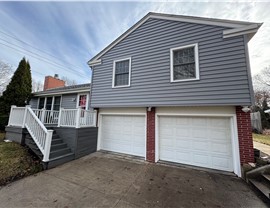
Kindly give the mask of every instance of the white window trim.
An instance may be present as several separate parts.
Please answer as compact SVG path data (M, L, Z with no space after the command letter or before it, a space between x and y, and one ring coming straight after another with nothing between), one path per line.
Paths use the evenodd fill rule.
M79 106L79 99L80 95L86 95L86 109L84 110L89 110L89 93L79 93L78 95L77 93L77 97L76 108L80 107Z
M198 43L194 43L196 44L192 44L175 48L171 48L170 51L170 81L173 82L180 82L191 81L198 80L200 79L199 70L199 64L198 47ZM184 79L178 80L174 80L173 67L173 52L176 50L188 48L191 48L189 47L194 47L195 64L195 68L196 78Z
M117 60L114 60L113 65L113 71L112 84L112 88L119 88L126 87L130 87L131 77L131 57L127 58L125 58ZM116 62L124 61L128 60L129 60L129 76L128 85L116 86L115 85L115 68Z

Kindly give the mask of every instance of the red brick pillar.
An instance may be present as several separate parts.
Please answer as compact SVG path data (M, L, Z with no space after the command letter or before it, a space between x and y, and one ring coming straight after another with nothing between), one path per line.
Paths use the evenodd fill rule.
M238 134L239 143L240 157L241 164L242 164L250 162L254 162L254 153L253 146L252 131L250 115L250 111L246 113L242 111L242 107L241 106L237 106L236 109L237 122Z
M155 162L155 108L152 107L150 112L149 112L147 108L147 145L146 160L150 162Z

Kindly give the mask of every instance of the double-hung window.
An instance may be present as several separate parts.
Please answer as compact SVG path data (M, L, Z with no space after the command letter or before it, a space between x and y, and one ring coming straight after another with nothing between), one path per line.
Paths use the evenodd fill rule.
M131 67L131 58L126 58L128 59L123 59L114 61L113 66L113 79L112 86L113 88L120 87L126 87L130 86Z
M185 46L182 47L174 48L170 50L171 61L170 66L171 64L171 82L185 81L192 80L198 80L199 78L199 70L198 49L198 44L194 44Z

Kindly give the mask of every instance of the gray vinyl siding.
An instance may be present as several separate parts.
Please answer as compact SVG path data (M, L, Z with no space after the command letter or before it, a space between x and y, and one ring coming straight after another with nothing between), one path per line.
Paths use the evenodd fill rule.
M29 101L31 102L29 103L32 109L37 109L38 107L38 98L33 98Z
M73 94L70 94L62 95L62 100L61 107L67 109L74 109L76 108L77 100L77 93Z
M118 107L163 106L190 106L207 105L211 106L218 105L250 105L251 103L246 56L244 36L240 36L226 39L222 38L223 27L154 19L150 19L142 25L101 57L102 63L93 67L92 95L91 96L91 107ZM170 83L170 49L195 43L198 43L200 80ZM112 81L113 61L119 59L131 57L131 80L130 87L120 88L112 88Z

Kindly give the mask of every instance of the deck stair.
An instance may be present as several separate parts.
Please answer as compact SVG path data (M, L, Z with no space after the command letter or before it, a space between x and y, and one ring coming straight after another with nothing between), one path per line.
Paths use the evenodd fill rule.
M70 161L74 159L74 154L72 151L59 135L56 132L53 128L49 129L54 130L52 138L50 153L49 160L48 162L43 162L43 165L45 169L49 169L57 166ZM27 133L25 139L25 143L42 161L43 155L34 141L29 133Z
M266 199L269 204L270 200L270 165L266 165L259 168L249 171L246 175L246 179L248 182L249 183L259 191L264 198L265 199Z

